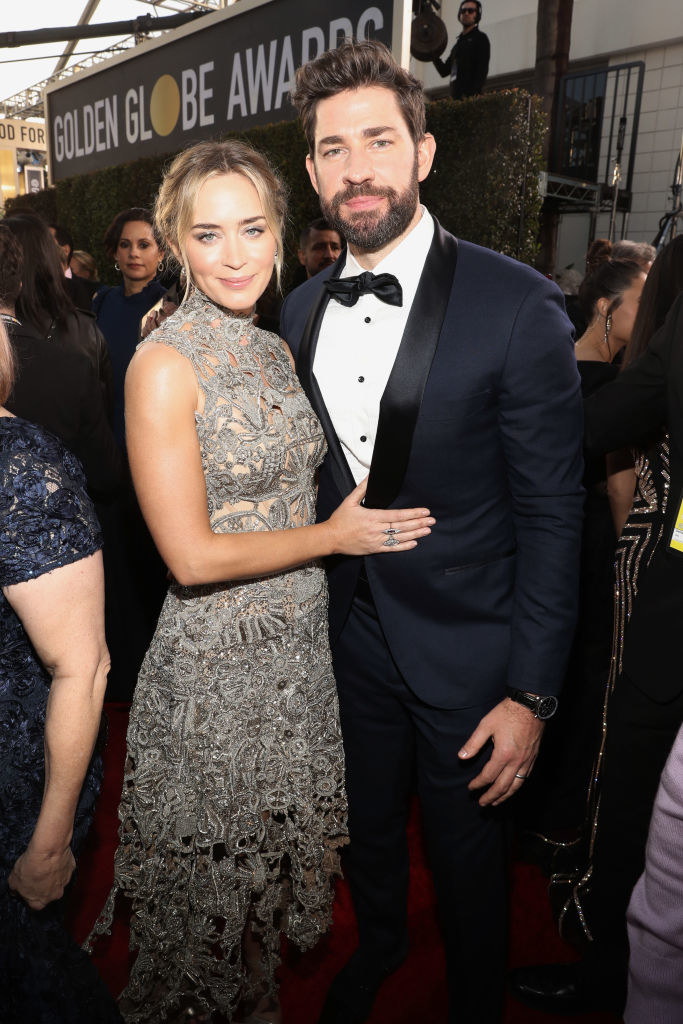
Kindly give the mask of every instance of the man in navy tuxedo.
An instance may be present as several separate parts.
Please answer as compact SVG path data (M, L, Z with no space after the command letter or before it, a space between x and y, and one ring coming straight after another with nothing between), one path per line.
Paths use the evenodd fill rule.
M545 718L555 709L574 625L582 509L581 402L569 324L559 290L530 267L453 238L419 203L419 183L430 171L436 142L426 131L422 87L380 43L346 42L298 71L294 97L310 147L306 165L326 219L346 237L349 246L336 263L286 297L281 332L295 354L298 374L326 430L329 449L319 480L319 516L324 519L369 472L365 504L388 509L418 504L428 506L437 523L417 548L390 558L340 558L329 561L330 627L346 755L351 843L348 870L359 927L359 948L332 985L320 1019L327 1024L359 1024L369 1016L376 990L407 954L406 903L408 876L406 829L411 792L418 789L446 947L451 1020L489 1022L500 1020L506 942L505 869L499 804L520 789L534 764ZM390 525L385 544L393 546L398 531Z

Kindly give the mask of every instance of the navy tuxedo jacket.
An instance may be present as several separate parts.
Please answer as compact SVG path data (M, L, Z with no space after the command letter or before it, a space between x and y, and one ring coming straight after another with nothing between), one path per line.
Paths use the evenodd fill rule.
M496 701L507 684L536 693L556 694L560 689L575 621L582 510L582 408L571 331L559 289L528 266L452 237L435 223L435 234L382 401L365 503L375 508L428 507L437 520L432 532L411 551L370 556L364 560L378 614L393 657L413 692L434 707L461 708ZM311 368L328 295L322 282L342 269L343 257L334 265L288 295L281 312L281 333L293 351L300 380L325 429L330 449L319 476L318 518L326 519L355 485ZM360 558L329 558L330 635L333 644L347 617L361 564Z

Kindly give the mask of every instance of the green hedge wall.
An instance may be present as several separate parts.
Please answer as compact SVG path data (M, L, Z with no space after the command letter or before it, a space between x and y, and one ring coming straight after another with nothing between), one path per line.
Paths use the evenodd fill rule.
M437 138L435 166L420 190L425 203L447 229L459 236L531 263L534 259L541 201L536 183L542 166L541 147L546 122L537 99L519 90L492 93L460 102L444 99L428 104L428 128ZM103 281L116 284L117 276L100 243L106 228L117 211L132 206L151 206L164 168L173 154L151 157L58 182L55 188L7 201L6 210L31 209L47 219L68 225L78 247L93 253ZM295 268L298 233L305 224L321 214L304 166L306 146L297 123L287 123L252 129L243 135L256 147L268 153L286 181L290 191L285 286ZM520 210L524 215L524 228L520 236Z
M458 102L446 99L429 104L427 108L428 127L438 142L433 170L421 187L422 200L447 229L457 236L529 263L534 262L542 201L538 186L539 175L544 166L542 148L547 122L538 98L522 91L508 90ZM520 211L524 213L520 232Z

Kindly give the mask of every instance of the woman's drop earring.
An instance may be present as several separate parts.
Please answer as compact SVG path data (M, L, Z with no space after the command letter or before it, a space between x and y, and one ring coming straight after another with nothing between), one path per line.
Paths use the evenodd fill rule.
M605 318L605 323L604 340L605 344L609 347L609 336L611 331L612 325L612 316L610 312Z

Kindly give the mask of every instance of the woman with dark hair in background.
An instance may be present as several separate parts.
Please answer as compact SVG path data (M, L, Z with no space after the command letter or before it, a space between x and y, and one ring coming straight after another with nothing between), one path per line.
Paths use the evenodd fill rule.
M122 276L122 283L116 287L100 290L92 305L99 326L107 341L111 357L114 382L114 432L122 448L125 446L124 409L124 381L127 368L140 338L141 321L146 314L164 294L166 289L156 278L162 267L163 253L153 227L151 213L143 208L131 208L121 212L113 219L104 236L104 248L113 259L115 268Z
M104 536L107 638L112 660L109 682L110 699L130 700L144 654L151 640L166 589L166 574L141 515L130 478L126 472L126 481L116 502L100 510ZM122 276L122 284L99 291L92 305L98 324L106 339L112 361L114 385L114 433L125 455L124 382L127 369L140 338L142 319L167 290L157 279L162 263L163 254L153 227L151 213L142 207L123 210L115 217L104 236L104 245Z
M644 273L648 273L656 254L654 247L646 243L623 239L613 244L606 238L597 238L590 245L585 257L586 277L590 276L601 266L609 260L636 262ZM566 294L567 313L575 327L577 338L584 334L588 325L587 315L581 304L580 300L573 291ZM565 271L561 271L557 276L558 285Z
M622 363L623 369L635 362L644 352L653 334L662 326L675 299L683 287L683 237L679 237L666 246L655 261L649 274L647 287L643 289L638 314L629 342L625 348ZM647 467L650 463L643 448L640 452L631 451L624 462L624 453L619 453L618 459L611 455L606 456L609 471L608 492L617 536L620 537L638 494L637 488L648 475ZM659 458L656 452L651 452L656 464Z
M114 1024L122 1019L92 964L64 928L64 894L75 869L75 857L91 823L102 774L101 755L95 752L108 666L103 617L103 578L99 524L85 490L85 478L77 460L52 433L11 414L3 405L12 385L13 359L4 325L0 323L0 921L0 977L2 981L2 1019L5 1024L88 1022Z
M587 795L599 732L600 710L611 661L613 562L616 539L607 493L607 473L605 457L586 460L583 483L587 493L582 541L579 616L566 676L562 706L547 728L549 738L539 754L541 769L530 779L521 804L521 821L545 836L574 836L584 823ZM618 375L617 357L629 341L637 313L640 295L646 276L637 263L604 259L584 279L578 293L589 326L575 346L584 399Z
M624 239L619 240L613 243L605 238L597 238L590 245L586 255L586 274L588 275L592 273L608 260L628 261L637 263L646 274L648 272L656 256L656 250L651 244Z
M599 714L610 664L612 632L612 592L614 579L613 562L617 537L610 509L611 473L619 472L624 456L617 453L609 464L603 456L586 459L584 477L586 496L581 562L579 620L567 674L565 710L568 714L563 755L567 758L562 770L567 788L560 784L560 794L564 789L569 817L564 823L579 827L584 821L587 793L596 746ZM606 259L584 278L578 295L589 324L575 347L584 400L618 375L620 359L632 336L646 275L641 266L633 261Z
M31 213L17 213L0 221L0 306L9 319L8 330L16 355L17 367L16 380L7 404L10 411L55 433L81 461L91 493L99 497L113 491L119 483L121 460L109 421L112 404L111 368L106 344L91 315L76 309L65 290L56 246L46 224Z
M552 880L570 892L561 914L560 925L571 922L574 931L590 941L583 961L571 964L548 964L516 970L513 988L524 1000L556 1013L610 1007L620 1012L625 998L628 949L625 912L634 885L643 869L648 826L659 778L683 717L683 694L663 700L656 689L659 678L680 673L680 666L659 663L657 637L657 610L668 595L653 593L651 575L647 570L661 541L669 489L669 444L667 434L659 432L637 450L631 475L631 506L619 538L615 556L614 615L610 669L601 718L602 724L588 802L588 853L579 869ZM644 285L638 312L624 359L624 369L637 362L664 321L677 296L683 291L683 236L672 241L657 257ZM640 626L637 636L629 627L636 613L651 606L652 628Z
M578 297L587 320L586 330L576 343L576 356L580 371L587 369L584 364L611 364L630 339L646 274L640 265L634 261L618 260L607 258L587 274L579 287ZM594 390L593 375L589 374L584 382L584 389ZM616 375L616 369L607 376L611 378Z

